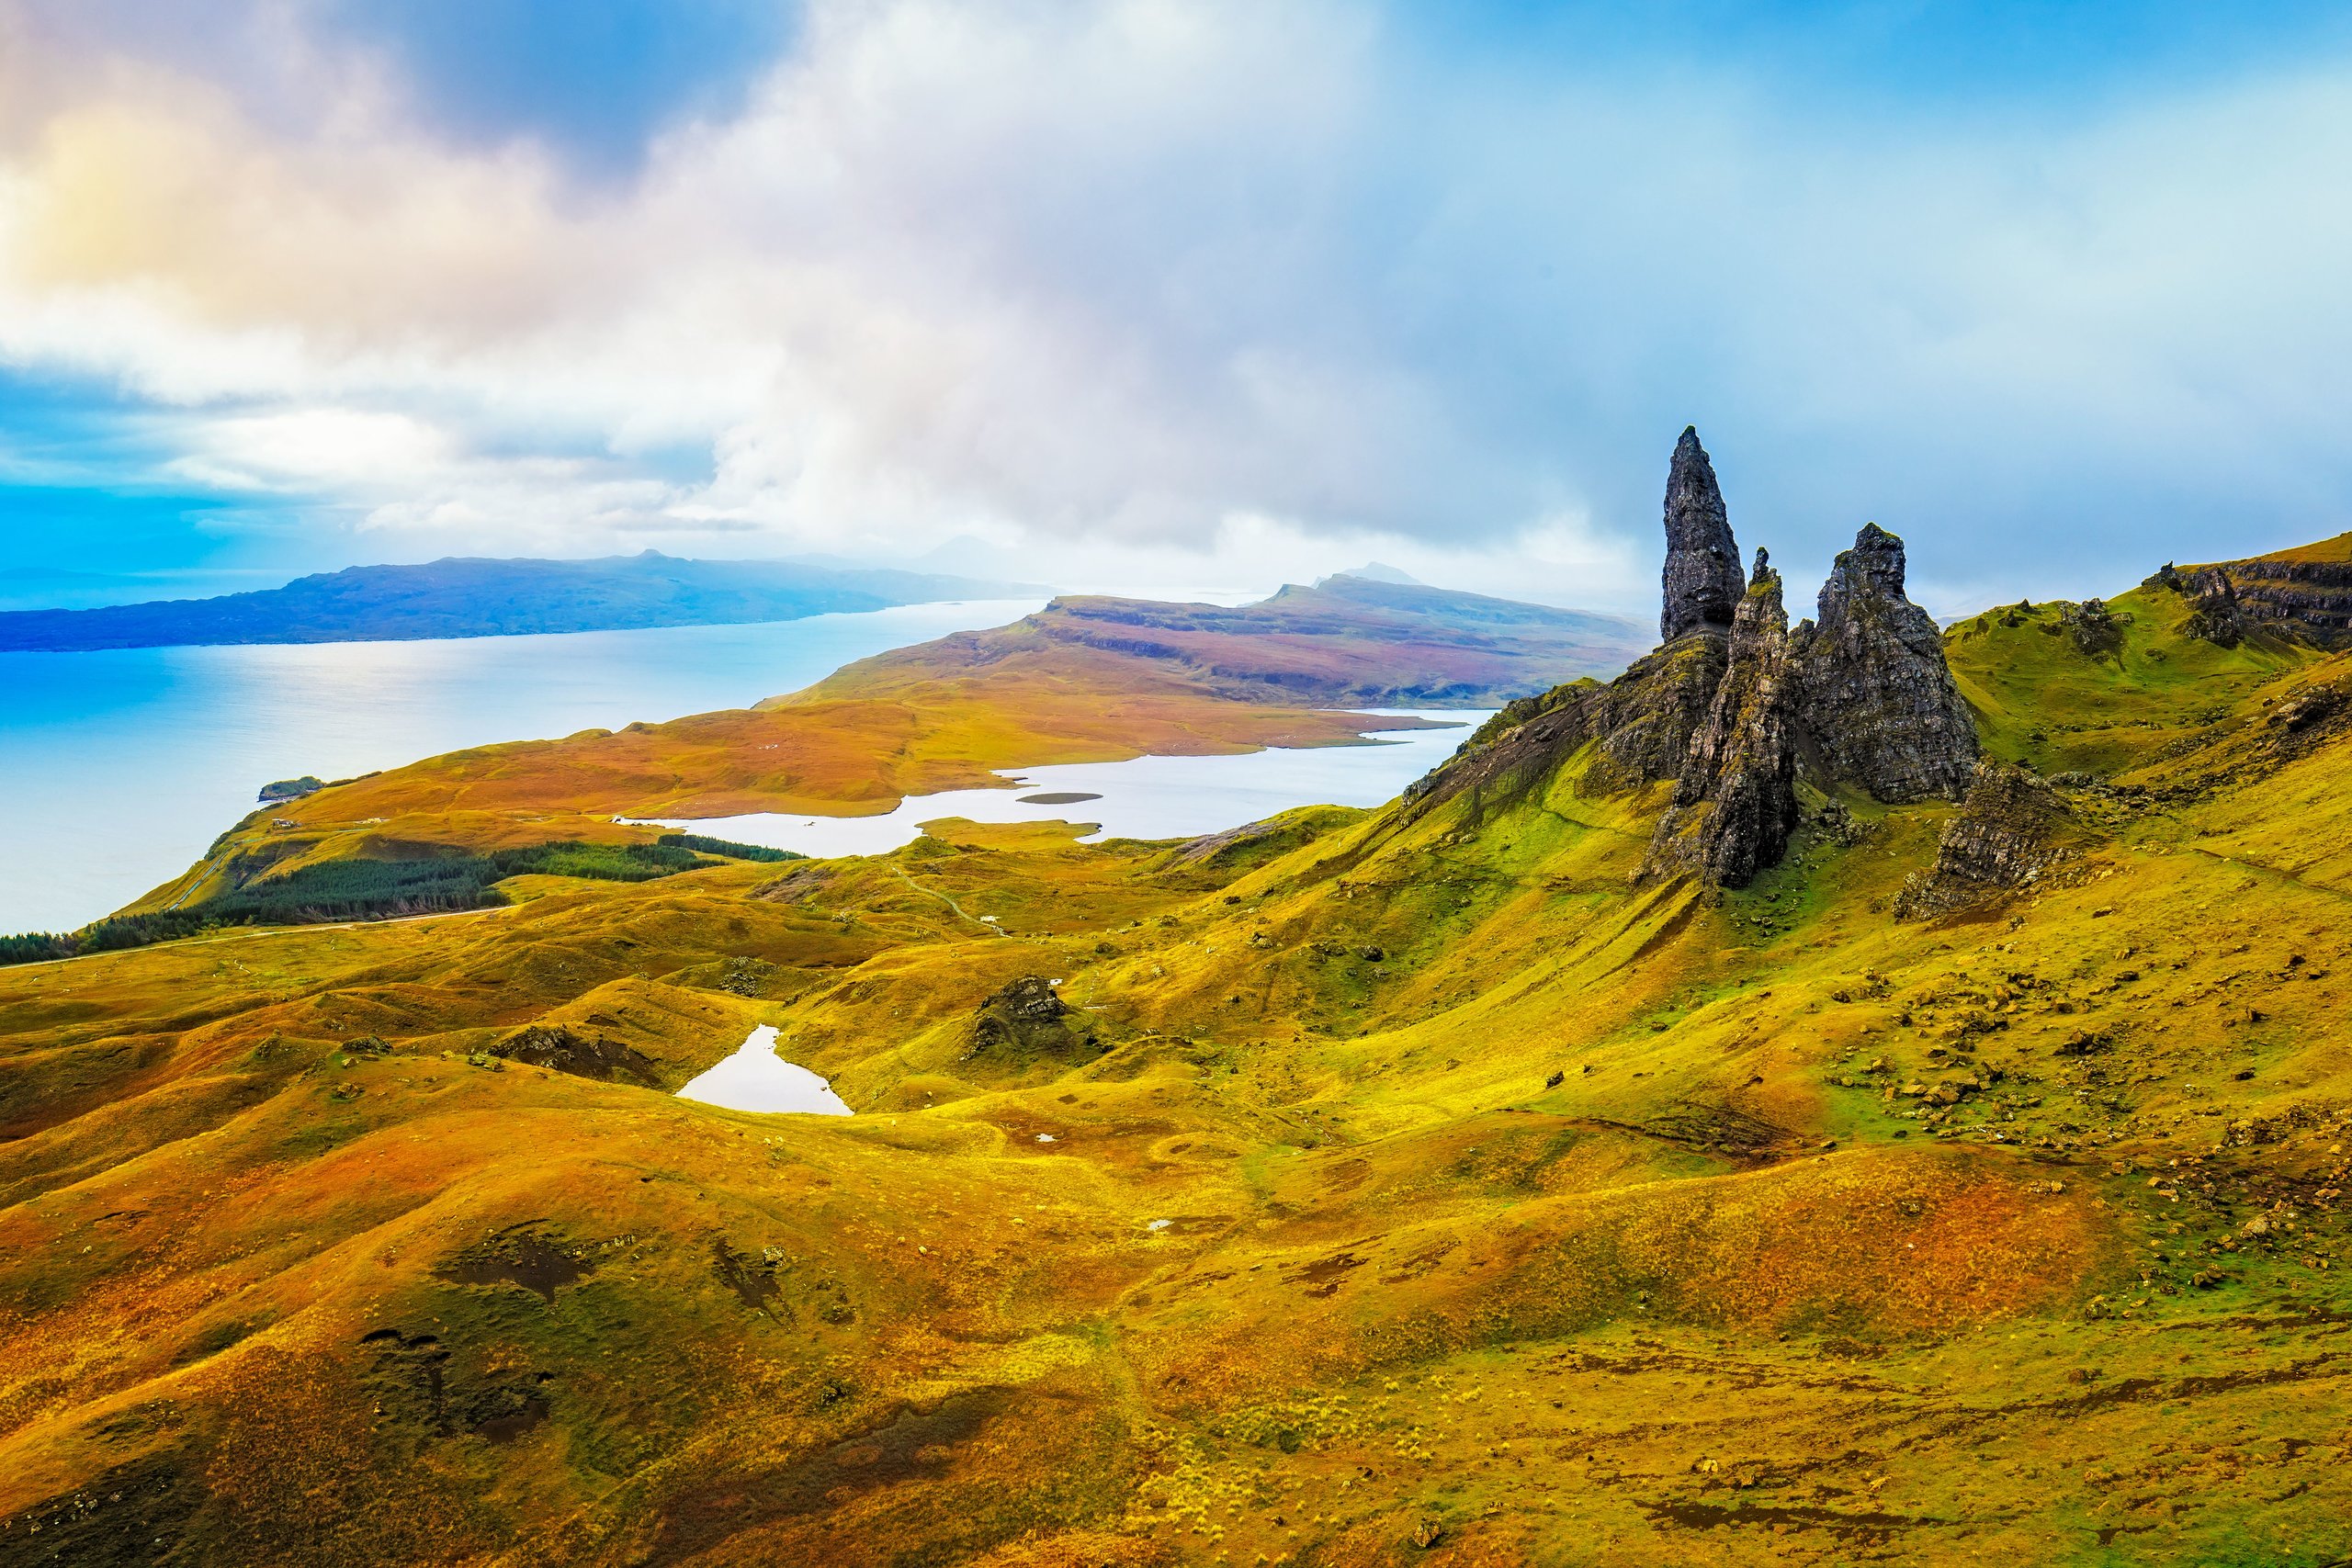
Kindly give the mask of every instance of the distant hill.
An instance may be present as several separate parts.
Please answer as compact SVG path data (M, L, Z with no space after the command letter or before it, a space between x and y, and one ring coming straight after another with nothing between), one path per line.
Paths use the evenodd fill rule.
M221 596L72 610L0 612L0 651L67 651L163 646L401 640L767 622L954 599L1031 597L1047 591L1038 586L884 570L839 569L788 562L688 560L649 550L635 556L580 560L447 558L422 565L358 567L301 578L283 587Z
M2151 581L2196 595L2208 624L2263 629L2332 649L2352 644L2352 532L2246 559L2182 567L2167 566Z
M1238 607L1091 596L1058 597L1045 610L1004 628L954 636L852 664L803 695L823 698L870 694L1019 661L1046 678L1118 686L1121 665L1177 673L1220 696L1253 702L1342 705L1492 705L1587 675L1613 674L1650 646L1648 628L1622 618L1343 574L1307 587L1288 585L1262 602Z
M1317 580L1316 586L1320 587L1333 581L1335 577L1345 576L1371 581L1412 586L1427 586L1402 570L1378 561L1372 561Z

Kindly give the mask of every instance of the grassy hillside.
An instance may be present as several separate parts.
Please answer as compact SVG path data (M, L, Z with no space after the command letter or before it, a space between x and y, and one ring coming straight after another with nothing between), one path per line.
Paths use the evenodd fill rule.
M1615 673L1647 648L1647 632L1624 619L1341 574L1310 588L1289 585L1264 601L1234 608L1090 596L1065 597L1010 627L951 637L855 662L805 693L763 706L925 689L942 682L1017 673L1023 683L1117 686L1179 676L1202 690L1245 702L1361 705L1496 705L1584 676Z
M2352 1552L2342 1194L2352 1081L2337 1023L2352 996L2352 662L2278 641L2213 649L2153 590L2116 599L2085 648L2059 608L1991 613L1947 639L1992 751L2063 776L2070 855L2031 888L1939 920L1897 921L1891 908L1956 808L1815 802L1789 858L1738 892L1631 884L1664 794L1591 794L1582 754L1510 799L1300 813L1192 845L1076 844L1062 829L947 824L895 855L784 866L728 861L638 884L547 880L518 906L398 924L221 934L0 977L0 1562L1322 1564L2029 1562L2324 1564ZM861 1113L843 1119L737 1114L670 1096L763 1022ZM419 814L508 809L491 769L446 763ZM1007 1024L1009 987L1051 980L1067 1014ZM615 737L551 754L655 773ZM900 704L989 701L984 671L955 692Z

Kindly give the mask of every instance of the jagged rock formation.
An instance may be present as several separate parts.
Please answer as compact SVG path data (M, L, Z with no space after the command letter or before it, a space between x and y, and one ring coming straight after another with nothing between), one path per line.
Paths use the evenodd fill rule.
M1669 643L1697 629L1729 627L1746 588L1736 544L1712 463L1693 427L1686 427L1673 453L1665 501L1664 522L1668 548L1663 572L1663 607L1660 624L1661 641Z
M2101 599L2094 598L2066 607L2062 613L2062 622L2078 651L2097 658L2120 653L2124 643L2123 627L2130 623L2129 615L2119 617Z
M1690 742L1672 805L1657 825L1641 875L1646 879L1688 870L1723 886L1742 886L1781 858L1799 815L1794 790L1796 754L1792 727L1795 691L1791 677L1788 626L1780 579L1761 549L1733 622L1725 670L1711 701L1706 723Z
M1894 903L1894 916L1903 920L1925 919L1981 906L2047 879L2077 858L2085 834L2063 797L2036 775L2016 764L1988 760L1980 764L1960 811L1944 829L1932 867L1908 878Z
M989 1058L1021 1066L1042 1056L1068 1061L1084 1059L1099 1054L1101 1048L1093 1032L1059 997L1050 980L1034 976L1016 978L985 1001L975 1018L965 1059Z
M1939 797L1957 799L1967 791L1979 752L1973 721L1948 669L1939 630L1931 616L1905 596L1906 555L1901 539L1872 523L1862 527L1852 548L1839 555L1817 599L1817 623L1798 632L1795 659L1801 721L1835 777L1859 784L1883 802L1900 803Z
M1567 759L1589 743L1598 742L1577 786L1590 795L1636 789L1679 778L1693 739L1703 727L1727 663L1727 640L1722 636L1694 634L1645 655L1614 682L1577 681L1502 711L1452 759L1406 790L1403 799L1415 813L1466 793L1474 795L1487 809L1507 805L1552 776Z
M631 1083L648 1087L662 1087L661 1065L639 1051L601 1034L588 1037L561 1025L529 1024L490 1048L488 1055L603 1081Z
M2194 605L2186 628L2192 635L2225 648L2237 646L2247 631L2246 619L2229 575L2218 569L2209 569L2192 574L2185 589L2193 596Z
M1724 886L1741 886L1780 859L1799 818L1795 782L1800 761L1824 790L1849 783L1891 804L1965 795L1979 755L1973 718L1950 671L1935 620L1905 595L1905 554L1901 539L1871 523L1838 558L1818 598L1819 619L1789 632L1779 577L1759 549L1752 581L1737 570L1733 536L1709 458L1689 429L1675 448L1667 497L1662 645L1609 684L1582 680L1506 707L1450 761L1405 793L1406 818L1467 794L1474 819L1547 784L1580 751L1587 759L1574 784L1586 794L1626 793L1672 780L1675 798L1655 832L1642 877L1692 872Z

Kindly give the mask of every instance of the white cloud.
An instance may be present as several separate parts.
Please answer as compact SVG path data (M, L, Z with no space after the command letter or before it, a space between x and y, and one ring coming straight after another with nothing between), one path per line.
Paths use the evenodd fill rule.
M199 72L111 58L86 39L41 60L0 0L0 92L26 92L0 118L0 359L94 370L182 408L175 473L207 484L311 492L388 541L588 552L642 540L910 553L975 533L1038 553L1038 575L1261 581L1380 556L1433 580L1643 603L1666 446L1695 417L1714 446L1744 539L1823 558L1867 515L1902 530L1947 579L2045 592L2030 567L2140 571L2234 507L2245 531L2330 532L2352 474L2334 391L2352 329L2335 297L2352 250L2352 207L2328 198L2352 150L2352 74L2336 66L2125 103L2060 124L1979 118L1861 126L1728 75L1546 77L1405 54L1371 9L1328 5L818 0L797 48L732 121L674 129L626 186L576 187L530 144L469 150L415 122L376 62L324 48L279 4L251 23L277 113ZM680 448L710 452L706 478L679 472Z

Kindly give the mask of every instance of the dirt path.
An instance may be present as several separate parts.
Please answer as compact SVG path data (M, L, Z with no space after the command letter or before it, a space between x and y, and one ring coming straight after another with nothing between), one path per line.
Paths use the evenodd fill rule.
M980 927L992 935L1002 936L1009 934L994 923L971 915L948 895L916 883L902 868L892 866L893 873L911 889L939 899L960 918Z

